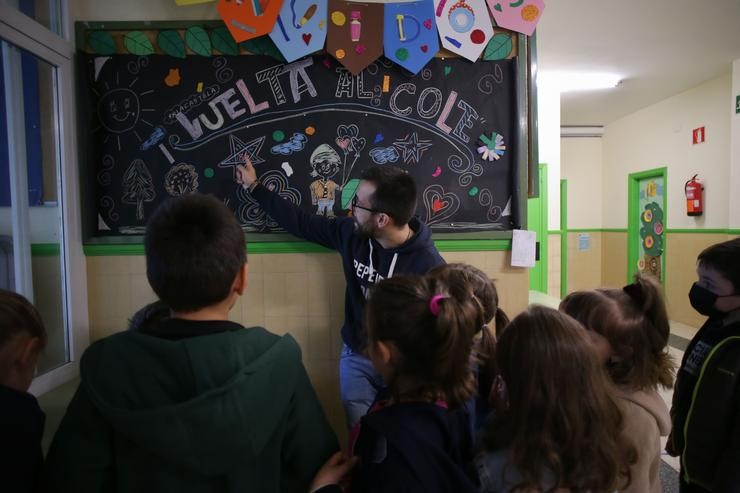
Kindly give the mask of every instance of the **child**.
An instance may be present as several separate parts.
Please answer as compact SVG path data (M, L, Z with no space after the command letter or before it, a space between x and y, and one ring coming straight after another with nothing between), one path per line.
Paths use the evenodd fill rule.
M33 378L40 353L46 344L47 336L41 317L35 307L23 297L13 292L0 289L0 472L0 482L4 491L22 492L36 491L38 487L37 481L43 462L41 443L45 421L45 416L39 407L35 397L27 392Z
M669 454L681 457L680 492L740 492L740 237L732 240L710 246L698 255L698 280L689 291L689 300L696 311L709 317L687 347L678 373L671 411L673 429L666 448Z
M473 431L476 432L481 429L490 411L489 398L493 384L498 374L498 370L495 363L495 333L500 332L510 321L505 313L498 305L498 293L492 280L481 270L471 265L459 263L438 266L428 274L448 285L465 287L465 292L459 295L472 297L479 304L483 314L484 325L476 328L474 348L474 353L477 364L473 369L477 379L477 396L467 404L472 417Z
M483 492L543 491L548 492L561 488L573 491L610 492L625 486L629 477L629 466L635 455L633 447L620 436L621 415L610 392L610 383L599 363L583 328L574 319L549 308L535 306L513 319L500 335L497 344L497 359L506 388L507 397L500 399L494 418L487 424L483 441L484 451L476 458Z
M80 364L81 383L54 438L47 460L46 488L50 491L80 492L115 491L120 493L147 491L210 492L276 491L305 493L317 469L338 449L337 440L327 422L303 366L298 345L290 335L279 337L259 327L247 329L228 320L229 312L246 288L248 273L243 232L232 212L215 197L194 193L166 201L151 218L145 234L147 277L154 291L171 312L171 317L163 316L161 307L139 315L139 326L98 341L86 350Z
M617 388L617 394L624 417L624 428L622 432L625 437L639 437L638 462L631 467L631 482L629 487L620 491L638 493L649 492L658 493L662 491L660 479L661 453L660 436L667 436L670 430L670 416L665 402L658 392L658 387L671 388L673 384L674 364L667 350L670 329L666 310L659 286L652 278L638 275L633 283L621 289L604 289L574 292L566 297L560 305L560 310L576 319L585 326L597 349L598 355Z
M474 392L474 383L469 364L473 332L484 324L479 307L470 297L458 298L455 293L465 292L461 286L453 289L430 277L403 275L381 281L371 293L366 310L369 358L388 384L390 400L376 402L361 420L361 428L354 450L361 462L352 479L352 493L375 492L477 492L472 469L472 446L467 413L460 407ZM338 491L341 474L347 470L347 463L338 458L325 465L315 479L313 491L329 492Z

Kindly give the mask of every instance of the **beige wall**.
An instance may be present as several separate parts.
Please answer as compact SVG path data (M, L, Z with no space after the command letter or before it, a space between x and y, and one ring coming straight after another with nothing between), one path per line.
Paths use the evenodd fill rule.
M568 180L568 217L567 228L600 228L602 223L602 197L603 151L601 138L568 137L570 138L561 138L561 177Z
M561 254L561 236L558 234L548 234L548 295L553 297L560 298Z
M301 345L305 365L333 426L338 433L344 434L344 422L338 394L338 362L341 346L339 331L343 318L345 284L339 256L333 253L319 254L249 254L249 284L246 293L232 310L232 319L246 326L261 325L278 334L289 332ZM87 257L91 342L126 328L128 318L139 308L155 299L146 279L144 256ZM527 307L529 278L527 270L509 267L510 252L449 252L442 255L449 262L466 262L481 268L496 281L502 307L511 317Z
M627 277L627 232L602 232L602 286L609 287L617 287L625 285Z
M627 226L627 174L664 166L668 168L667 206L667 228L728 228L730 159L730 118L728 102L730 98L731 78L729 73L703 83L689 90L627 116L606 126L603 139L603 209L604 222L600 227L611 228L623 228ZM686 216L683 184L696 172L704 179L707 195L705 214L698 218ZM706 143L692 146L692 129L706 126Z
M602 241L600 232L590 232L582 233L572 232L568 234L568 253L567 266L568 270L567 281L567 293L575 291L593 289L601 287L602 283ZM579 235L588 235L590 244L588 249L580 251L578 247Z

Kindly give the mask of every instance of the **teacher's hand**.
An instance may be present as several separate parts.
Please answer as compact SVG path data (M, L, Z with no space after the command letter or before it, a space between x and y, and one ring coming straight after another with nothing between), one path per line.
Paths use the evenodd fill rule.
M257 177L256 172L252 163L247 154L243 154L244 166L236 166L236 181L245 187L250 187L257 181Z

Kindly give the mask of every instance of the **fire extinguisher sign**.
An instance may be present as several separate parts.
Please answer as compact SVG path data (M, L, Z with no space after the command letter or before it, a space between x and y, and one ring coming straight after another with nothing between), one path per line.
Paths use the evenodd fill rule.
M693 130L693 143L694 145L703 143L705 140L705 127L703 126Z

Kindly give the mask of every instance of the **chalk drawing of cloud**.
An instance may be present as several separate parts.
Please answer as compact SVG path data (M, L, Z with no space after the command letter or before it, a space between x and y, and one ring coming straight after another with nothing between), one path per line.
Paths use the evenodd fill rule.
M396 162L400 157L395 147L391 146L389 147L377 147L372 149L369 154L374 163L379 164L385 164L391 162Z
M271 153L286 156L290 155L295 152L303 150L306 144L307 138L304 134L300 133L294 133L290 139L286 142L276 145L271 148Z

